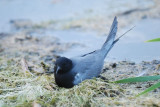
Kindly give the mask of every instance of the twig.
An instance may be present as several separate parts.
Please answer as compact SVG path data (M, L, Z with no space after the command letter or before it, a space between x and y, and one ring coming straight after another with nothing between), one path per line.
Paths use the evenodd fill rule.
M24 72L24 73L26 77L28 73L33 76L33 75L30 71L28 67L28 65L25 59L23 57L21 60L21 64L23 72Z

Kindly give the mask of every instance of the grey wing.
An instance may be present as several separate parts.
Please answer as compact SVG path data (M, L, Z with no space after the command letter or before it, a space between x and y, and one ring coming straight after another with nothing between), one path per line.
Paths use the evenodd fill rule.
M80 55L80 57L84 57L91 54L95 53L97 50L90 52L86 54Z
M88 54L82 57L78 57L74 59L72 59L74 64L74 66L72 70L72 72L76 73L75 79L74 82L75 85L81 82L86 79L90 79L94 77L97 77L101 72L103 65L104 61L103 57L100 52L101 51L97 51L91 54Z

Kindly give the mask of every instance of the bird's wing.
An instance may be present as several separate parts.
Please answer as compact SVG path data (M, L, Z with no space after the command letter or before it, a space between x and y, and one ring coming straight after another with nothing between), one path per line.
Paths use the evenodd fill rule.
M115 17L113 21L112 26L111 26L109 34L106 40L101 49L101 53L102 51L104 53L103 57L104 55L104 59L108 53L113 46L119 39L114 40L116 39L115 38L117 31L118 27L117 29L118 24L117 17ZM96 52L96 50L94 51L80 56L82 57L92 54Z
M115 37L117 32L118 27L117 29L118 23L116 16L113 21L112 26L111 26L109 34L106 40L101 49L104 53L104 57L106 57L106 56L110 50L117 41L115 41Z
M82 55L80 55L80 57L84 57L88 55L93 54L95 51L96 53L96 50Z
M86 79L91 79L89 78L97 77L101 72L101 70L103 66L104 61L103 57L101 57L100 53L96 51L97 52L94 52L90 54L88 54L82 57L80 57L74 60L74 65L75 65L72 70L73 70L72 72L76 73L74 84L77 84Z
M77 84L81 82L86 79L90 79L91 78L96 77L100 74L104 63L104 59L107 54L116 42L114 42L117 30L117 24L118 26L117 18L115 17L109 33L108 37L106 41L100 50L95 51L85 54L80 57L78 57L74 59L73 60L74 66L72 70L72 72L74 72L76 76L75 75L75 79L73 83L76 84Z

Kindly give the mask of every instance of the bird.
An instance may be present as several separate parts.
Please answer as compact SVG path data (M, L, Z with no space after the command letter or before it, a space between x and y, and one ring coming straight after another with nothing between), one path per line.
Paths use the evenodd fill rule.
M118 28L118 23L116 15L115 17L112 24L107 38L105 42L100 49L94 50L96 51L91 52L81 55L74 57L69 58L65 57L60 57L56 59L54 69L54 75L56 84L60 87L69 88L71 88L78 84L87 79L91 79L99 76L103 68L104 62L105 59L108 53L120 38L115 39Z

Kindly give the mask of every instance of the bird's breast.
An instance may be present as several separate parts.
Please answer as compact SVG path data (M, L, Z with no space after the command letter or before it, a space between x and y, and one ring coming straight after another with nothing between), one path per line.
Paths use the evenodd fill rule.
M75 85L73 84L74 78L74 76L73 75L69 73L64 73L66 74L55 74L55 80L56 84L60 87L71 88Z

